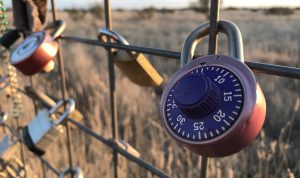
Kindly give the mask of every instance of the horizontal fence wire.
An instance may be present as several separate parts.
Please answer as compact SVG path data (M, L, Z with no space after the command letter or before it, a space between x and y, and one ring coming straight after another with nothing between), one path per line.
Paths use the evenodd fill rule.
M131 45L126 45L114 43L109 43L101 42L97 40L82 38L77 37L73 36L61 36L60 38L63 40L72 42L76 42L95 46L99 46L107 48L114 48L123 50L130 51L138 52L146 54L175 59L179 60L180 58L181 53L179 52L173 51L147 47ZM300 68L281 65L279 65L257 62L249 61L245 61L245 64L256 73L261 73L265 74L278 76L290 78L300 79ZM199 57L202 55L195 55L195 57Z
M149 171L159 177L164 178L169 178L169 176L165 173L159 169L152 165L148 163L143 160L132 155L127 152L119 147L113 140L109 140L100 135L93 131L89 128L79 123L74 120L69 118L68 121L73 124L80 130L84 131L87 135L89 135L106 145L119 153L128 159L134 162L145 169L145 170Z
M43 164L55 174L58 176L60 175L58 174L60 174L58 170L57 170L46 160L42 157L39 157L39 158Z
M127 51L131 51L157 56L173 59L175 59L179 61L181 54L180 52L155 48L151 48L147 47L132 45L125 45L114 43L109 43L101 42L98 40L89 39L72 36L61 36L60 39L69 42L75 42L90 45L103 47L109 49L113 48ZM107 139L100 135L95 132L86 126L72 119L68 119L67 121L72 124L76 126L79 130L101 142L123 156L132 161L141 167L155 175L162 178L169 178L169 176L161 170L156 167L137 157L132 155L118 146L113 139ZM249 61L245 61L246 65L256 73L260 73L290 78L300 79L300 68L265 63ZM42 157L38 157L45 166L58 176L60 174L47 160ZM203 55L195 55L195 57L199 57Z

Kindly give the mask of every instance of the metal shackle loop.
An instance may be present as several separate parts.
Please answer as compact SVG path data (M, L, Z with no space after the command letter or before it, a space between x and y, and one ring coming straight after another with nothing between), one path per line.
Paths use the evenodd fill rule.
M72 173L73 174L73 178L83 178L83 174L81 169L78 167L73 167L72 169L70 168L65 169L62 173L59 174L58 178L63 178L67 175Z
M130 45L130 44L123 36L118 33L114 31L112 31L106 28L100 28L98 31L98 39L102 42L107 42L108 37L109 38L112 39L118 44L126 45ZM131 52L129 51L125 51L130 55L135 55L136 53L132 51ZM106 36L106 39L102 37Z
M61 20L57 20L47 26L46 28L45 26L45 30L49 31L49 33L53 39L56 39L57 38L62 34L66 27L66 25L65 21Z
M58 125L62 123L65 118L67 118L70 113L74 111L75 107L75 101L71 98L70 98L68 99L64 102L64 100L60 100L53 108L51 108L50 112L49 110L50 115L56 113L59 108L63 106L63 103L64 105L66 101L66 109L59 117L59 118L54 121L53 120L54 125Z
M99 40L104 41L102 42L107 42L101 37L106 36L114 40L115 42L116 40L116 43L125 45L129 45L129 42L122 36L118 33L114 31L110 31L109 29L105 28L100 28L98 31L98 36Z
M220 32L224 33L227 37L229 51L229 55L242 61L243 62L244 61L243 50L243 45L242 36L240 31L238 27L233 23L229 21L221 20L218 23L218 32ZM194 51L201 38L206 37L209 33L209 24L208 22L204 24L203 24L190 33L183 45L180 61L181 61L181 66L185 65L188 61L192 59L194 54Z

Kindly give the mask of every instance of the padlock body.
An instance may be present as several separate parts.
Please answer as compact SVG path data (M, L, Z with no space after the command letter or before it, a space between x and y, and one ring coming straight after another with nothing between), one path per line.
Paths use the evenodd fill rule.
M213 157L224 157L235 153L241 150L251 143L259 133L263 125L265 119L266 109L265 99L261 89L257 83L253 74L248 67L237 59L231 57L219 55L211 55L202 57L194 60L184 66L172 77L165 90L162 97L161 111L163 122L171 136L194 152L204 156ZM193 107L187 109L180 105L190 100L194 101L197 97L202 98L200 104L196 105L202 107ZM187 79L193 81L199 81L192 78L194 77L200 77L200 83L204 86L189 82L187 86L181 86ZM207 90L212 90L207 96L199 93L206 93ZM206 104L201 103L207 97ZM186 92L186 88L193 93ZM201 112L210 111L202 115ZM178 88L184 91L178 92ZM228 97L227 93L230 93L230 97ZM177 103L176 99L181 101ZM197 112L200 108L200 114Z
M58 50L58 43L52 39L50 35L45 33L46 32L36 32L27 38L17 46L17 48L12 51L11 58L11 64L14 66L24 74L27 75L32 75L42 71L43 70L48 66L53 59L53 58L56 54Z
M266 111L266 105L264 95L258 83L257 85L257 98L255 106L251 115L244 125L245 126L239 129L240 130L235 130L231 135L231 137L228 137L222 141L216 144L199 146L197 145L185 145L189 148L196 153L210 157L222 157L226 156L231 155L240 151L252 142L257 136L262 128L265 119Z
M122 50L119 50L114 52L114 62L119 69L129 78L132 82L141 86L151 86L156 87L161 85L163 81L163 79L160 75L146 58L143 54L139 53L130 55L126 52Z
M61 129L60 129L56 126L55 126L49 117L49 112L46 110L41 110L43 111L39 111L37 116L32 121L29 125L25 127L23 133L25 142L29 149L35 153L39 155L43 155L45 151L48 146L56 140L61 133Z

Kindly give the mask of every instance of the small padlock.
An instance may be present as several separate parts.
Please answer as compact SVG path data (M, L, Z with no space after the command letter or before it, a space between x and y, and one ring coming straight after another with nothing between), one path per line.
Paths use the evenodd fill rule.
M61 135L62 130L62 126L60 125L68 116L75 108L75 103L73 99L69 99L67 100L66 101L66 110L56 119L52 119L51 116L52 115L57 112L58 108L60 108L65 102L62 100L57 103L50 111L46 109L39 111L37 115L32 121L32 122L23 129L23 135L24 141L28 148L30 150L34 153L38 155L42 155L44 154L47 147L57 139L59 135Z
M170 135L191 150L201 155L209 157L224 157L239 152L251 143L259 133L263 125L266 114L266 105L264 95L251 70L244 64L243 57L243 47L241 34L237 26L231 22L220 20L218 24L218 31L226 33L228 40L229 56L221 55L208 55L191 60L198 40L208 34L209 24L203 24L192 32L185 41L181 55L181 60L182 68L175 73L167 85L162 96L161 105L161 112L163 123Z
M132 82L141 86L151 87L156 87L160 86L163 82L163 79L153 66L151 64L148 60L142 53L128 52L127 52L123 50L118 50L114 49L113 52L113 59L115 64ZM107 42L108 37L117 43L125 45L129 45L129 44L126 39L116 32L112 31L109 30L105 28L101 28L98 33L98 39L103 42Z
M65 22L61 20L58 20L49 26L45 28L45 31L36 32L29 36L16 47L12 52L10 62L14 66L24 74L27 75L33 75L37 73L42 71L46 72L50 72L54 68L54 64L53 59L56 54L58 50L59 45L55 39L62 33L66 26ZM51 32L48 30L51 29Z
M8 162L16 152L17 151L19 147L19 144L16 139L15 141L13 137L6 135L0 143L0 159L5 162Z
M56 105L56 101L55 101L44 93L29 86L27 86L23 89L25 89L25 94L31 98L32 99L36 101L39 105L48 109L50 109ZM70 113L68 117L78 122L82 121L83 119L83 114L75 108L73 112ZM58 113L62 113L64 110L63 106L58 109ZM77 127L71 124L70 125L71 128L75 128Z
M81 169L79 168L81 167L74 167L72 168L67 168L62 172L58 175L58 178L63 178L67 176L68 175L73 175L73 178L83 178L83 174Z

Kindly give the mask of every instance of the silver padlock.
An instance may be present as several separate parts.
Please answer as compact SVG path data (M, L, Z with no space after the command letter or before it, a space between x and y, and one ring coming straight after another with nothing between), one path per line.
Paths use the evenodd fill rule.
M123 50L119 50L113 49L113 59L115 64L132 82L141 86L151 87L158 87L163 83L163 79L161 76L142 53L131 52L127 52ZM128 41L123 37L115 31L111 31L105 28L101 28L98 32L98 36L99 40L103 42L107 42L107 38L111 39L118 44L129 45Z
M71 112L74 111L75 107L75 103L73 99L70 99L66 100L66 110L56 119L52 119L51 116L52 115L58 112L59 108L63 106L64 102L63 100L59 101L50 111L45 109L38 112L37 116L32 120L32 122L23 129L23 139L29 150L38 155L42 155L44 154L47 147L56 140L63 130L61 125Z
M19 147L19 144L13 137L6 135L0 143L0 159L5 162L8 162L16 152L17 151Z
M29 86L25 86L24 88L25 90L25 94L35 101L36 102L42 107L49 109L55 106L56 105L56 101L49 96L44 93ZM69 114L69 118L74 120L78 122L81 122L83 119L83 115L80 111L75 108L75 110ZM62 113L64 110L64 108L62 106L60 109L59 107L58 113ZM72 128L76 128L76 126L72 125L69 126Z
M72 174L73 176L73 178L83 178L83 174L81 169L79 168L81 167L73 167L72 169L70 168L65 169L64 171L59 174L58 178L63 178L69 174Z

